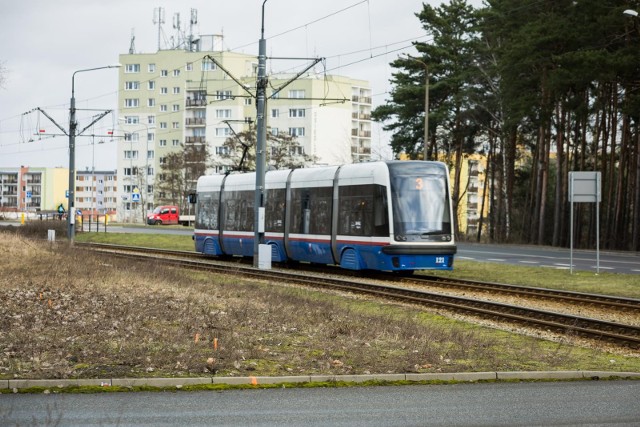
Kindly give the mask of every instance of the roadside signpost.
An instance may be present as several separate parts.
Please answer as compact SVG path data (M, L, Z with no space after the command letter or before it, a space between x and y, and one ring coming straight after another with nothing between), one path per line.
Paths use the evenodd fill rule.
M597 262L596 267L596 274L599 274L599 208L599 204L601 201L601 172L581 172L571 171L569 174L569 190L570 212L570 273L573 274L573 261L574 223L573 207L574 203L596 203L596 258Z

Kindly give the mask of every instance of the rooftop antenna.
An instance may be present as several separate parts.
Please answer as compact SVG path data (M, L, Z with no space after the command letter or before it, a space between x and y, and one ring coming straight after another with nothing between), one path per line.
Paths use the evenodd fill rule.
M181 45L183 37L182 38L181 30L181 26L180 13L178 12L173 14L173 29L176 30L176 34L175 39L173 36L172 39L172 44L171 48L173 49L177 49Z
M135 41L134 28L132 28L131 31L131 39L130 43L129 54L134 54L135 52Z
M156 8L154 8L154 13L153 22L154 24L158 24L158 50L161 50L161 38L162 26L165 22L165 13L164 8L160 7Z
M192 8L191 11L190 24L189 37L188 44L189 42L188 50L191 51L195 51L194 46L194 37L193 28L197 23L197 9Z

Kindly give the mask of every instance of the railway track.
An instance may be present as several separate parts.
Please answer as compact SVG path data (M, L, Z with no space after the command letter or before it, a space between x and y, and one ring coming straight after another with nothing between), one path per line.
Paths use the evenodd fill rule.
M459 313L534 327L563 334L573 335L623 346L636 350L640 349L640 327L595 319L488 301L435 293L388 284L384 284L346 278L337 278L325 275L316 275L279 269L269 270L260 270L241 262L230 263L211 259L194 252L172 251L114 245L90 244L78 244L93 250L109 252L113 256L152 260L180 267L198 269L227 274L234 273L258 279L293 283L318 288L329 288L342 291L359 293L402 302L443 309ZM490 283L451 280L429 277L396 278L389 275L376 275L376 279L380 278L404 282L415 282L444 287L459 287L487 292L513 293L530 297L560 300L570 304L595 304L613 309L640 313L640 300L599 295Z

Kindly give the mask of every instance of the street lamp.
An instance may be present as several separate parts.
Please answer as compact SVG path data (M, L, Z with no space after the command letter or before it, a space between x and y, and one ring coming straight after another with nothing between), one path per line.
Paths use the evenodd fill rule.
M423 65L425 69L425 107L424 130L424 156L423 160L427 161L428 143L428 134L429 136L428 128L429 124L428 120L429 112L429 69L427 64L421 60L417 58L411 56L407 54L407 58L411 59Z
M636 189L634 205L634 209L635 211L634 216L635 220L632 228L633 232L632 244L632 248L638 248L640 238L640 234L638 229L640 226L639 220L640 212L640 191L637 189L640 188L640 174L636 174ZM639 16L637 10L627 9L622 13L633 18L638 18ZM637 145L636 152L640 151L640 137L636 136ZM640 28L634 20L634 26L640 36ZM640 156L636 156L637 158L637 167L640 171Z
M110 68L118 68L122 66L118 64L79 70L75 71L72 76L72 91L70 103L69 142L69 169L68 192L69 199L68 206L68 238L71 245L74 241L75 229L75 193L74 189L75 185L75 141L77 124L76 119L75 96L75 75L78 73Z

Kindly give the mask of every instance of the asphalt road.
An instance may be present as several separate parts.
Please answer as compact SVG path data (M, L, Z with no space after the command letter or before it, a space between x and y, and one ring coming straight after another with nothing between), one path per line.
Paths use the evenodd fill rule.
M568 248L558 248L530 246L482 244L459 243L456 259L461 260L469 260L483 262L502 263L525 266L534 266L557 269L570 270L571 252ZM599 272L634 274L640 274L640 253L634 252L621 252L599 251ZM596 273L598 269L598 253L594 250L573 250L573 266L574 270L590 271Z
M157 392L89 394L26 394L0 395L0 418L2 426L25 425L98 426L327 426L477 426L640 426L640 381L580 381L574 382L511 383L439 385L423 385L388 387L316 388L211 391L201 392Z

